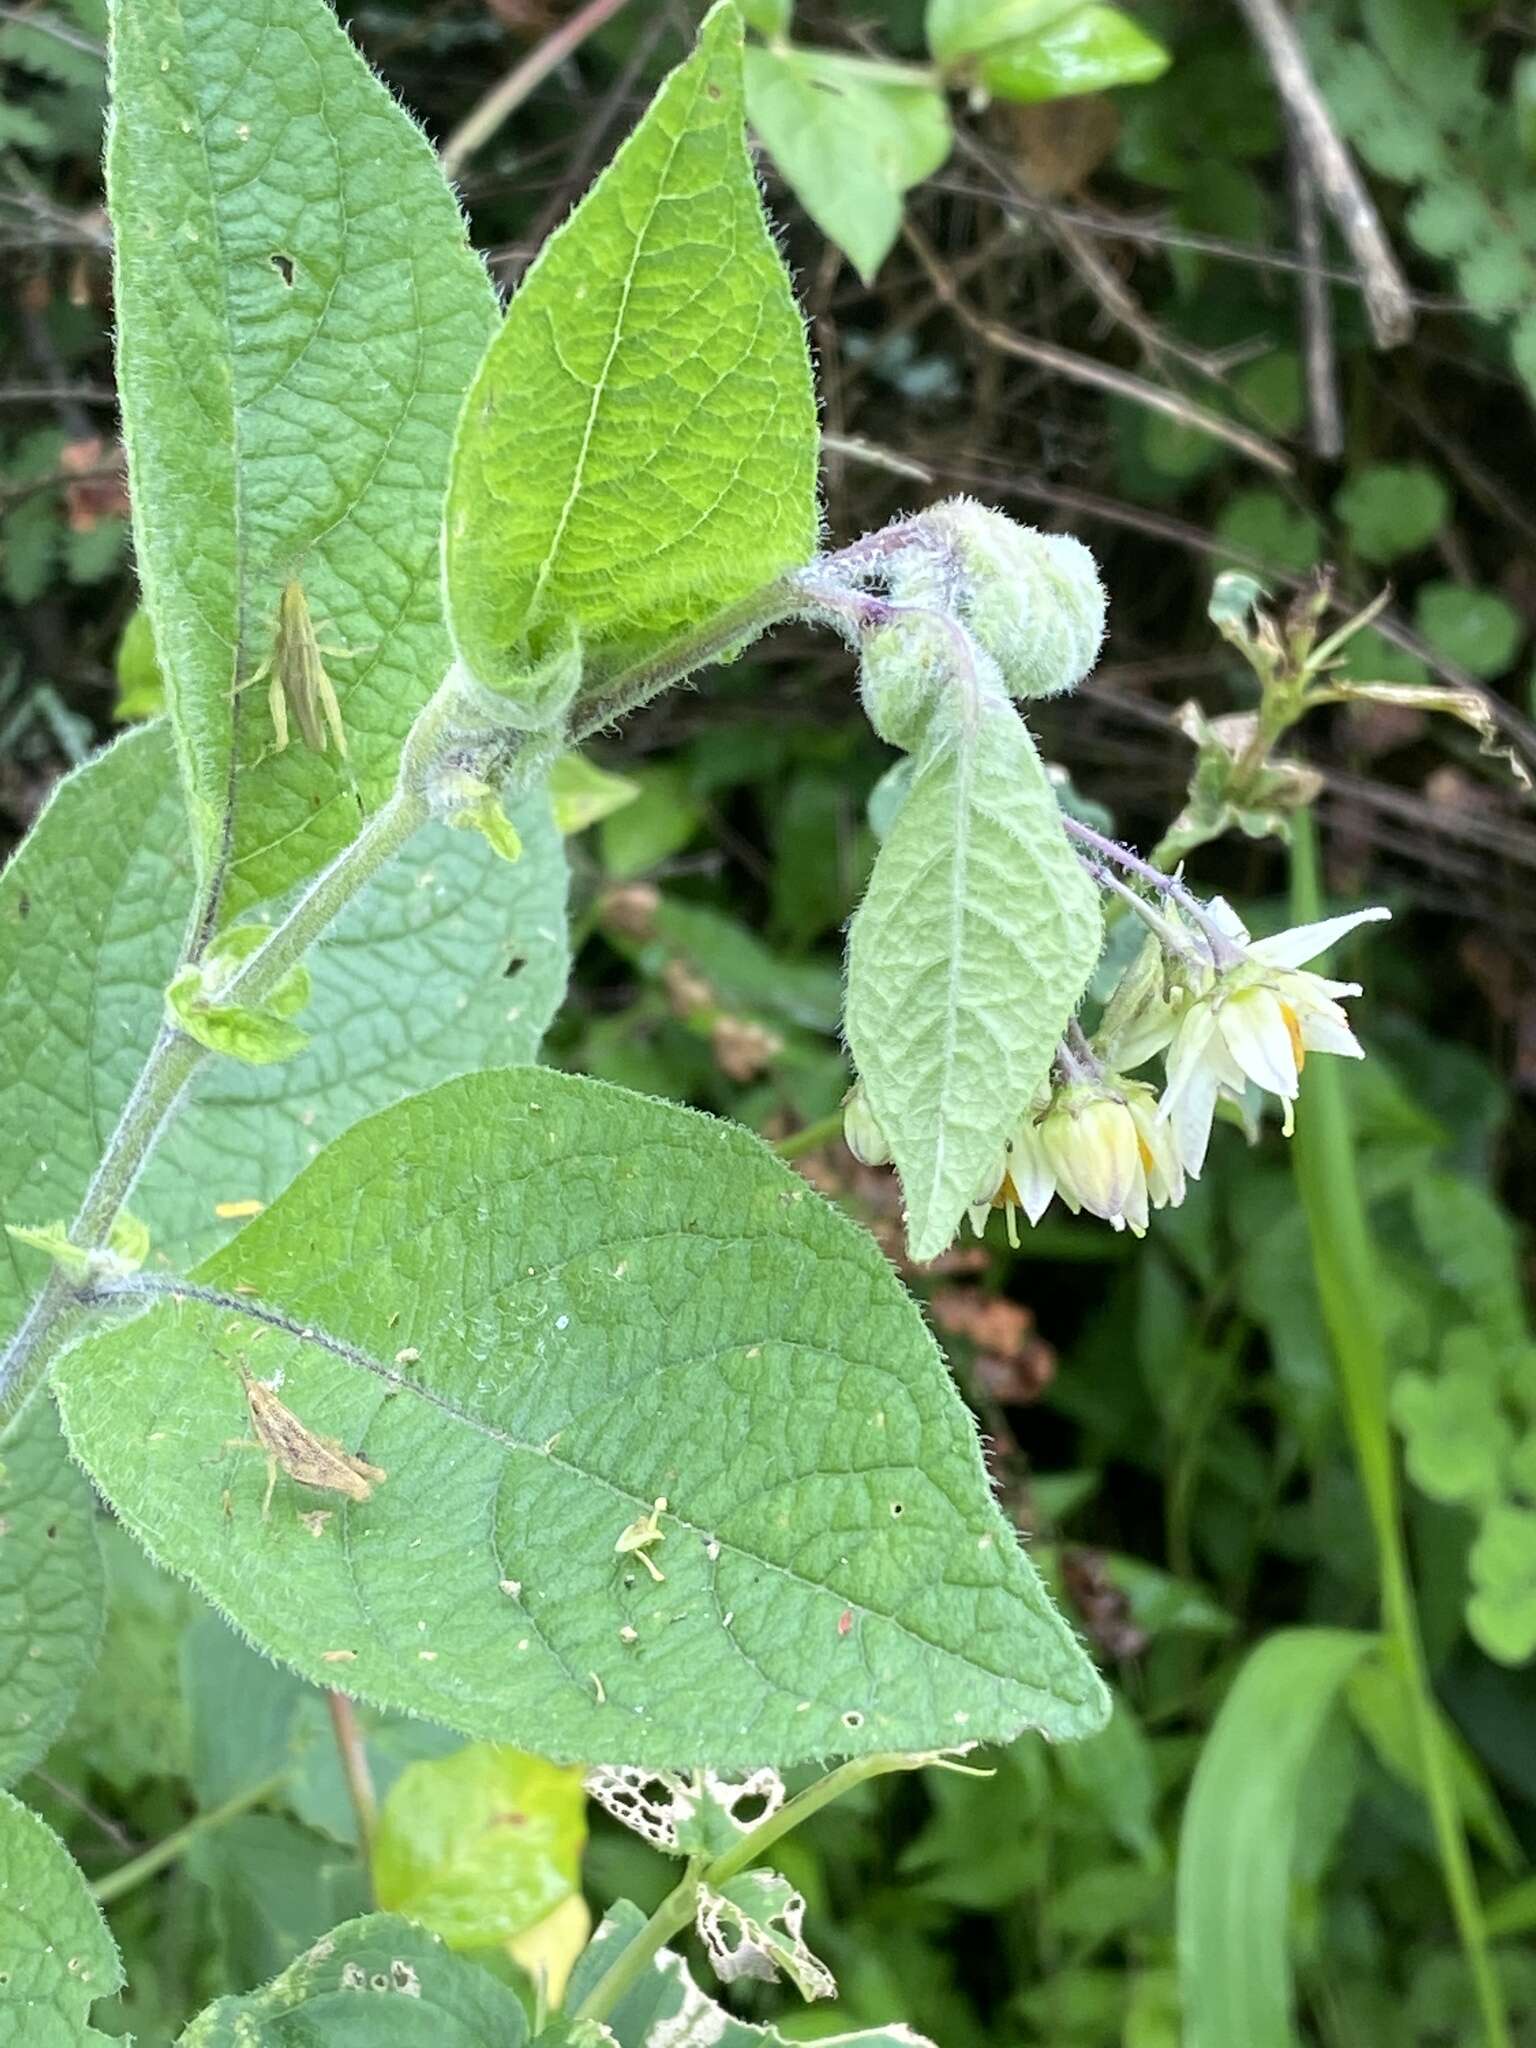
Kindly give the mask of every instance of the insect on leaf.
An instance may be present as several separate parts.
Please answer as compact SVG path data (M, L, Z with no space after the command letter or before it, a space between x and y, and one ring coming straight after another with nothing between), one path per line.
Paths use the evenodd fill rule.
M387 1472L345 1449L337 1440L312 1431L279 1399L273 1385L259 1380L242 1364L239 1371L257 1444L268 1457L268 1483L262 1511L264 1520L269 1510L279 1468L295 1482L320 1490L334 1492L361 1503L371 1499L373 1488L387 1477Z
M275 642L269 662L271 674L270 705L275 735L275 752L287 749L290 711L305 745L316 753L325 753L333 739L338 755L345 760L348 750L338 697L324 664L324 654L347 655L353 650L322 649L301 583L296 578L285 585L280 598Z

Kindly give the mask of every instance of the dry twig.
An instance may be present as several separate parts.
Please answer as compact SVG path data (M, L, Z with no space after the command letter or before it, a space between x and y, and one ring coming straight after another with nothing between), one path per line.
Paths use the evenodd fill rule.
M921 232L908 220L903 229L904 239L916 254L941 301L978 337L999 352L1036 364L1074 382L1104 390L1221 441L1273 473L1288 477L1294 469L1290 458L1271 441L1164 386L1016 330L977 312L960 296L953 279Z
M1378 348L1395 347L1408 339L1414 328L1414 311L1408 288L1370 196L1313 80L1295 25L1278 0L1236 0L1261 49L1309 167L1359 269L1368 317Z

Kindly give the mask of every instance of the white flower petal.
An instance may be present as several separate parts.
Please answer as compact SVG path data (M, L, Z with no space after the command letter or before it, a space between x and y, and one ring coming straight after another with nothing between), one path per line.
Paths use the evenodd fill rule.
M1056 1191L1056 1185L1039 1136L1032 1125L1026 1125L1012 1142L1009 1171L1019 1204L1032 1226L1037 1224L1047 1209Z
M1248 929L1225 897L1217 896L1211 899L1206 906L1207 915L1229 938L1245 946L1249 944Z
M1341 938L1364 923L1389 920L1391 913L1386 907L1374 906L1353 913L1292 928L1254 943L1249 949L1254 957L1272 965L1293 968L1300 967L1327 950Z
M1214 1116L1220 1093L1220 1083L1214 1071L1207 1067L1197 1071L1191 1078L1169 1119L1169 1124L1184 1171L1190 1178L1199 1179L1205 1162Z
M1169 1051L1165 1065L1166 1086L1162 1096L1160 1114L1166 1119L1172 1117L1184 1092L1206 1059L1215 1031L1215 1015L1209 1003L1200 1002L1187 1011Z
M1256 986L1234 992L1221 1006L1216 1016L1224 1045L1247 1078L1290 1103L1298 1089L1298 1070L1291 1028L1279 998L1268 988Z
M1364 1052L1346 1021L1323 1010L1313 1010L1302 1013L1300 1018L1303 1044L1306 1051L1334 1054L1354 1058L1364 1058Z

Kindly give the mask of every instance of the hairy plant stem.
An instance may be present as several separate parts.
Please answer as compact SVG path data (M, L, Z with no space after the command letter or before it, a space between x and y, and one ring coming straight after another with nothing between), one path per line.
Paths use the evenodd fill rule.
M1091 849L1101 862L1111 863L1132 874L1182 911L1198 929L1210 949L1212 964L1219 969L1237 964L1243 957L1242 950L1220 926L1196 896L1180 882L1110 838L1063 812L1061 822L1068 837Z
M283 1770L227 1800L218 1806L197 1814L177 1830L91 1886L91 1894L98 1905L108 1905L178 1860L196 1839L261 1804L281 1790L290 1774Z
M840 1108L773 1143L771 1147L781 1160L791 1161L840 1138L844 1127L844 1111Z
M1447 1895L1475 1993L1486 2048L1510 2048L1511 2035L1450 1770L1450 1759L1424 1653L1402 1523L1400 1490L1388 1412L1387 1345L1377 1309L1380 1260L1371 1238L1346 1102L1335 1062L1325 1060L1308 1080L1308 1109L1293 1140L1296 1177L1309 1234L1316 1282L1340 1384L1343 1407L1376 1545L1382 1615L1389 1653L1407 1698L1422 1781ZM1310 813L1302 811L1295 822L1292 850L1292 908L1299 921L1315 920L1320 910L1315 834Z
M352 842L311 884L264 944L246 960L228 984L222 999L232 1004L258 1005L289 973L354 895L417 831L430 814L426 797L412 790L398 790ZM70 1231L71 1242L85 1252L102 1249L147 1160L182 1100L190 1081L209 1056L207 1049L168 1024L160 1031L91 1178ZM48 1372L69 1335L79 1301L78 1283L55 1267L0 1360L0 1425L17 1411Z
M775 1842L853 1786L875 1776L919 1768L936 1760L934 1755L881 1753L844 1763L802 1791L712 1861L700 1856L691 1859L680 1882L665 1898L645 1926L602 1975L572 2014L573 2020L604 2020L645 1974L665 1944L692 1921L702 1887L717 1889L758 1861Z
M573 705L568 744L576 747L674 684L684 680L700 668L733 653L774 626L808 613L808 596L795 573L772 582L713 616L703 627L669 645L658 655L618 671L589 696L584 692Z

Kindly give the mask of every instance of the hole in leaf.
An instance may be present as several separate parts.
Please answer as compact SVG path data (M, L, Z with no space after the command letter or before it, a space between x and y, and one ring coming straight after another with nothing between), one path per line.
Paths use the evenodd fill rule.
M850 1730L855 1730L862 1727L864 1719L862 1713L856 1710L848 1710L841 1717L843 1725Z
M503 970L504 978L513 978L520 973L527 964L526 956L514 954L508 961Z
M894 1501L890 1503L890 1512L893 1518L900 1518L904 1512L904 1504L900 1501Z
M738 1800L732 1809L731 1819L741 1828L748 1829L764 1818L770 1809L770 1800L765 1794L750 1793Z
M270 254L269 261L281 278L284 285L291 288L294 282L295 266L292 257L284 252L277 251Z

